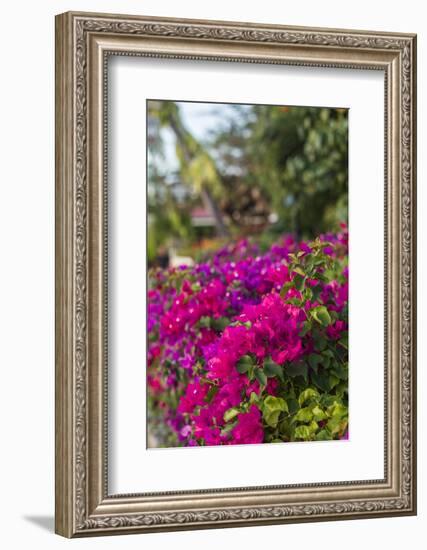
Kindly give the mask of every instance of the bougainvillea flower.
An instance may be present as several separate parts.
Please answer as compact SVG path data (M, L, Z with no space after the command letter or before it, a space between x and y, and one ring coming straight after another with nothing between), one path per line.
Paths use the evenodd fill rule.
M258 408L254 405L252 405L247 413L239 413L238 418L237 425L233 428L232 433L235 443L240 444L257 443L261 443L264 437L264 433L261 420L261 414Z
M320 235L314 242L299 242L292 236L286 236L264 253L247 239L232 243L215 252L211 257L193 266L152 270L149 277L147 329L148 333L147 376L149 415L163 425L160 437L168 430L167 441L186 446L241 444L308 439L343 439L348 435L346 371L348 360L346 333L348 329L348 236L347 227L343 224L341 233ZM289 418L307 405L298 395L309 386L314 400L310 405L319 421L306 420L315 414L306 411L291 423ZM327 364L332 373L323 372Z

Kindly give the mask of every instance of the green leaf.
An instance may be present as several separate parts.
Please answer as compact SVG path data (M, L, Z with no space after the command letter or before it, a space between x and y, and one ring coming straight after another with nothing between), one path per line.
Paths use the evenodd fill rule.
M333 368L333 374L335 375L342 380L347 380L348 378L348 369L343 365L338 364L340 363L336 363Z
M267 382L267 377L263 370L258 368L258 369L255 370L255 376L261 385L266 386Z
M343 404L336 401L335 401L333 405L328 408L328 412L332 417L341 418L346 417L348 414L348 408L344 405Z
M341 382L335 387L335 391L336 395L342 397L340 398L344 398L348 393L348 380Z
M304 289L303 296L304 300L312 301L312 292L310 288L309 287L305 287Z
M338 377L325 371L319 373L312 372L311 378L314 384L320 389L325 392L329 392L332 389L339 384L340 380Z
M330 374L329 377L329 383L330 389L334 388L335 386L339 384L340 380L338 377L332 374Z
M328 408L328 412L332 418L330 418L327 424L328 429L332 435L341 434L346 429L348 422L347 418L348 416L348 408L340 402L336 401Z
M270 412L274 411L279 410L279 411L288 412L288 406L286 402L283 398L276 397L271 395L269 395L264 399L263 406L264 410L266 410Z
M327 357L323 356L322 358L322 362L321 364L324 369L328 370L330 366L331 361L330 357L326 356Z
M218 391L219 387L215 385L211 385L206 396L205 401L208 403L210 403Z
M318 391L313 388L307 388L307 389L301 392L298 399L299 405L301 406L307 401L310 399L318 399L319 395Z
M292 362L284 368L287 375L293 378L297 377L298 376L302 376L307 383L308 379L308 367L306 363L302 361L298 361L296 362Z
M278 428L280 433L288 438L290 438L292 432L291 425L291 424L288 418L285 418L279 422Z
M298 291L302 291L304 287L305 281L305 277L306 276L297 274L298 275L295 275L293 280L295 287Z
M306 422L310 422L313 418L313 414L309 406L304 408L301 408L297 413L295 417L296 421Z
M268 378L274 377L277 376L282 382L284 381L284 377L283 368L272 361L267 359L264 363L264 372Z
M336 350L335 350L338 357L341 361L346 361L348 357L348 350L340 346L336 346Z
M317 405L315 405L311 410L314 420L317 422L321 421L327 418L327 414Z
M199 320L198 323L200 327L205 328L210 328L211 326L211 321L212 321L211 317L206 316L202 316Z
M293 398L288 398L287 401L289 412L291 415L295 414L298 409L299 409L299 405L297 400Z
M309 426L310 431L312 434L316 432L317 431L319 427L318 423L314 420L312 420L309 425L308 428Z
M297 266L293 268L293 271L299 275L303 277L305 277L305 274L301 267L299 267Z
M347 426L348 422L346 419L344 419L337 417L333 417L328 421L327 426L328 430L330 431L332 435L335 435L343 432Z
M323 275L325 278L327 282L329 282L333 280L335 275L333 271L330 269L326 269L323 273Z
M329 313L326 307L324 306L317 306L310 311L312 317L319 323L323 326L328 326L331 322L331 318Z
M237 424L237 419L236 421L229 423L227 423L221 431L221 434L225 435L226 434L230 432Z
M252 358L248 355L243 355L239 360L236 365L237 371L242 374L248 372L248 371L253 364L253 362Z
M263 414L263 417L268 426L275 428L277 425L281 412L282 411L278 410L277 411L273 411L268 413Z
M287 403L283 398L279 398L272 396L267 396L264 400L262 407L263 417L266 423L271 427L276 427L279 420L280 414L288 411Z
M222 332L229 324L230 322L228 318L226 317L218 317L220 318L216 318L212 319L211 325L214 330Z
M322 286L321 284L317 284L317 285L311 287L312 295L312 301L314 302L318 301L320 295L322 291Z
M308 362L311 368L317 373L319 364L323 363L322 362L322 358L321 355L315 354L310 354L308 357Z
M339 317L338 318L338 313L336 311L333 310L329 311L329 312L331 319L332 323L333 322L337 321Z
M320 352L326 349L327 345L327 341L325 337L323 335L316 333L318 334L314 334L313 339L314 337L314 346L316 350Z
M259 399L258 395L254 392L251 392L249 400L250 405L251 404L257 404L259 403Z
M251 366L250 364L244 363L237 363L236 367L237 371L241 374L247 373Z
M310 321L308 320L303 323L302 329L299 334L300 337L304 337L312 328L312 325Z
M340 402L336 395L330 395L325 393L320 397L319 402L319 403L323 408L323 409L327 408L327 413L330 417L332 414L331 410L332 411L334 406L339 402Z
M332 437L330 433L327 429L321 429L316 435L316 440L320 441L331 440L332 440Z
M309 440L311 436L311 433L309 427L305 425L299 425L295 430L294 435L296 439Z
M238 408L234 407L229 409L225 412L223 417L225 422L228 422L237 416L240 412Z
M341 346L348 350L348 333L343 333L340 340L338 342Z
M280 294L281 298L285 298L286 295L289 290L292 286L292 282L288 281L283 286L280 291Z

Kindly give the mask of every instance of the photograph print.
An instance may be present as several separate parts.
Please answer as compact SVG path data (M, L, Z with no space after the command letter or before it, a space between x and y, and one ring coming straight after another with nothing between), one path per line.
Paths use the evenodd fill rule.
M341 108L168 101L155 99L147 101L147 286L147 447L162 448L348 440L349 436L348 390L348 287L349 283L348 184L348 110Z

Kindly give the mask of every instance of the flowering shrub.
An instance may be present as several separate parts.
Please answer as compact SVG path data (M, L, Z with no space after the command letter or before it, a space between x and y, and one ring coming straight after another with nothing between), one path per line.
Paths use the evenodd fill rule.
M151 446L191 446L344 439L348 433L348 234L344 224L340 233L323 235L312 242L296 242L290 235L261 255L256 246L244 240L220 250L209 260L189 268L154 270L149 274L148 309L148 412Z

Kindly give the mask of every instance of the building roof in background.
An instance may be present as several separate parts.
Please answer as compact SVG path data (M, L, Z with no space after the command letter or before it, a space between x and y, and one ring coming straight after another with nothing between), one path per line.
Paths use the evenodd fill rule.
M196 227L209 227L215 225L215 220L213 216L210 211L206 208L202 207L195 207L191 212L191 217L192 225Z

